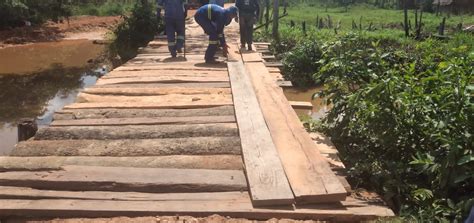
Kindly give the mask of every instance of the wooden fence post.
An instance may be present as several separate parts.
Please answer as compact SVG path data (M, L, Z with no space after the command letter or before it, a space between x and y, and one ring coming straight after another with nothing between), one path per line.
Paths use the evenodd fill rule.
M38 127L34 119L22 119L18 125L17 127L18 133L18 142L25 141L34 136L36 133L38 129Z

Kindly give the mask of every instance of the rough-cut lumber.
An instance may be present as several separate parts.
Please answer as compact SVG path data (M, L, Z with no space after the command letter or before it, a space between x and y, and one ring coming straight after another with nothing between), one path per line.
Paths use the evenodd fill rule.
M112 126L135 125L152 125L173 124L177 125L182 124L198 124L221 123L231 123L235 122L235 116L196 116L194 117L165 117L143 118L120 118L98 119L88 119L66 120L57 120L52 122L51 126L55 127L56 126Z
M120 88L89 88L81 91L88 94L105 95L111 95L134 96L149 96L158 95L179 94L185 95L204 94L229 94L231 93L229 88L179 88L181 87L173 88L129 88L124 87Z
M271 79L263 63L248 63L247 68L257 93L257 97L260 103L266 122L279 153L289 181L298 203L334 202L346 199L346 192L343 186L329 167L328 163L324 159L319 153L315 145L299 121L298 117L286 99L282 91Z
M261 56L259 54L252 51L242 50L241 48L241 53L243 61L246 62L263 62L263 60Z
M100 85L96 85L89 87L92 88L161 88L159 89L166 88L230 88L230 83L226 81L227 82L204 82L198 83L200 82L192 83L149 83L127 84L120 84Z
M4 199L0 201L0 216L21 216L48 217L103 217L126 216L136 216L191 215L197 217L205 217L215 214L237 218L241 218L265 220L273 218L302 219L300 220L313 219L324 220L336 222L357 222L371 220L381 217L387 217L394 216L394 212L380 204L371 204L370 202L357 200L353 199L336 204L325 204L300 207L295 210L291 210L278 208L253 208L249 198L248 193L242 193L242 198L234 197L227 199L222 199L213 198L212 194L208 196L201 196L201 200L197 199L193 196L189 199L178 200L148 201L123 201L101 200L58 199L22 200Z
M117 118L152 117L177 117L200 116L223 116L234 115L234 110L232 106L222 106L218 107L197 109L66 109L56 112L54 116L54 120L75 119L88 119L111 118Z
M58 156L36 157L0 157L0 172L11 171L29 171L52 170L60 170L62 166L69 165L94 166L125 167L154 168L171 168L194 169L211 169L234 170L241 170L243 166L242 158L238 155L208 155L204 156L200 155L173 155L169 156L154 156L132 157L92 157L76 156L70 157Z
M219 192L185 193L152 193L130 192L91 191L67 191L41 190L24 187L16 187L0 186L0 199L30 199L34 200L39 199L68 199L91 200L106 200L129 201L176 201L185 200L192 201L190 200L201 201L217 201L222 200L226 201L234 199L241 199L247 197L246 192Z
M290 81L277 81L278 86L283 88L288 87L293 87L292 82Z
M227 71L194 71L190 72L186 70L145 70L143 71L113 71L102 77L103 79L118 78L144 77L160 77L164 76L167 77L172 76L205 77L228 77Z
M93 191L124 191L147 192L159 193L200 192L213 192L236 191L246 190L247 187L245 177L242 171L232 170L181 169L147 168L111 167L85 166L64 166L62 170L52 171L20 171L4 172L0 173L0 186L12 186L29 187L39 189L80 191L92 190Z
M108 108L121 109L177 109L200 108L209 108L216 107L220 106L233 105L232 100L218 101L204 101L198 100L200 101L184 102L169 102L165 104L159 104L150 102L146 103L128 102L112 102L90 103L76 103L69 105L65 106L64 109L104 109Z
M172 64L168 65L162 64L164 65L156 65L152 64L148 65L134 65L122 66L115 69L117 71L130 71L151 70L187 70L190 72L197 70L212 71L224 71L227 69L219 65L213 66L209 66L203 62L202 65L198 66L192 65L185 65L177 66Z
M240 141L238 137L193 137L189 138L150 139L101 140L32 140L19 143L11 153L10 156L151 156L174 155L206 155L229 154L240 154Z
M289 101L290 105L295 109L305 109L312 110L313 108L313 107L312 103L303 101Z
M257 206L268 205L286 205L294 203L294 198L287 180L277 152L266 125L253 89L250 81L241 62L228 62L229 73L232 83L232 89L234 100L235 111L239 128L246 173L249 184L249 188L253 204Z
M75 126L65 127L43 128L38 131L34 138L36 140L55 140L78 139L143 139L166 138L177 138L223 136L238 136L238 131L236 123L218 123L216 124L204 124L182 125L158 125L152 126L146 125L124 126Z
M174 94L170 95L148 96L127 96L105 95L95 95L84 93L80 93L75 101L78 103L96 103L109 102L107 103L116 102L124 102L147 103L151 103L164 104L180 102L192 102L201 101L205 102L224 101L231 101L231 95L207 94L185 95Z
M221 77L203 77L181 76L161 76L159 77L141 77L119 78L99 79L96 84L99 85L122 84L126 84L149 83L175 83L196 82L203 82L207 83L212 82L223 82L228 81L228 77L223 76Z

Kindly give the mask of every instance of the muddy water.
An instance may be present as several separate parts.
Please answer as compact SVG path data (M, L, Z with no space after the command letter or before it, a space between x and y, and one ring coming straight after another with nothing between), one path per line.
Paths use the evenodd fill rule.
M313 106L312 111L297 109L295 110L299 116L309 116L315 119L319 119L325 115L325 113L331 108L327 105L326 105L324 100L317 98L313 100L312 97L314 94L320 92L322 89L322 87L315 87L311 88L303 90L292 88L285 88L284 93L289 101L300 101L311 102Z
M17 122L24 118L35 118L40 128L49 124L52 120L53 113L74 101L80 89L94 84L99 76L105 73L106 69L101 69L102 65L89 65L88 61L96 59L104 50L104 45L95 45L91 41L82 40L66 41L46 43L40 43L0 49L0 155L6 155L12 150L17 141Z

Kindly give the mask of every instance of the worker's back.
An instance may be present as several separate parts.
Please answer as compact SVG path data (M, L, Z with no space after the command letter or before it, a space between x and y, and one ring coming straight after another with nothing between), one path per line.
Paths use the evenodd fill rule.
M196 12L196 16L205 17L212 21L225 20L226 16L225 15L225 10L224 8L219 6L220 5L212 4L208 4L199 8Z

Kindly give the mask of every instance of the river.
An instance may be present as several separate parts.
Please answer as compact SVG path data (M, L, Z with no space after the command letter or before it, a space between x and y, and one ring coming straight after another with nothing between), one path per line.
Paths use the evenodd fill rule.
M96 64L96 59L103 55L105 49L105 45L98 45L88 40L67 40L56 42L38 43L11 47L0 49L0 155L7 155L14 147L17 142L17 124L22 118L35 119L40 128L51 123L54 112L73 102L81 89L95 84L97 78L107 72L107 68L101 64Z

